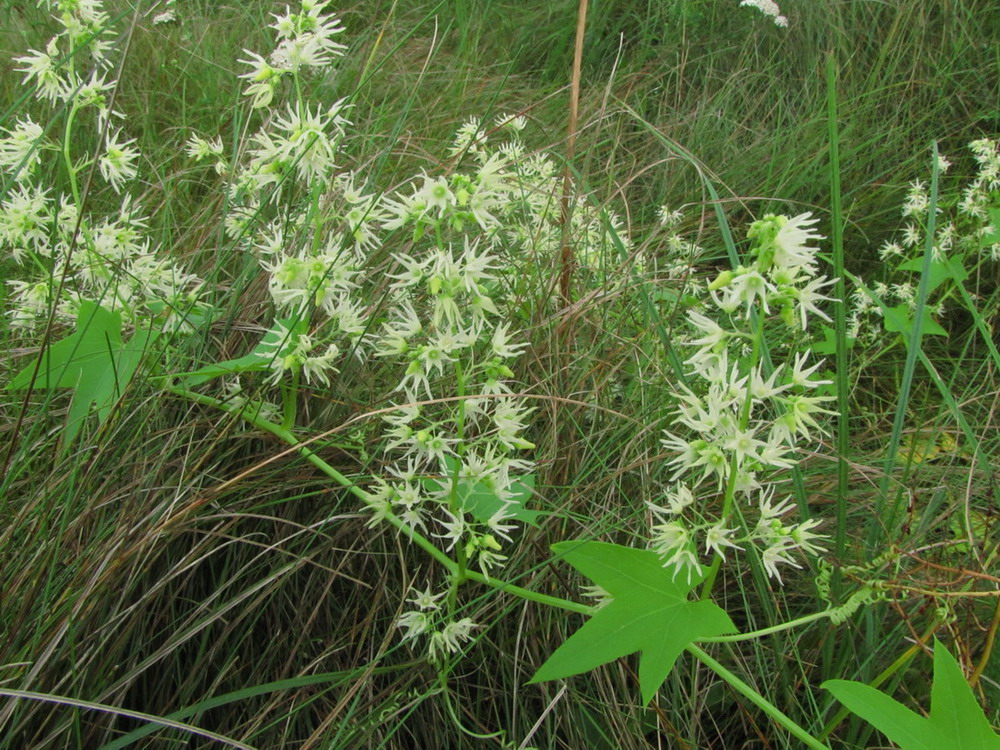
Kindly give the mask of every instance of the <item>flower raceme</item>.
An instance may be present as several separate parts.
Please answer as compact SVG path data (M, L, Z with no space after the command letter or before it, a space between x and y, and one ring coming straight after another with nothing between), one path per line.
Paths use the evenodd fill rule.
M780 581L779 564L798 566L791 555L796 549L812 555L820 551L815 519L796 524L778 520L792 509L790 504L772 505L774 473L794 467L799 440L810 440L823 431L821 416L834 413L823 406L832 397L810 393L832 382L814 377L822 363L810 364L811 352L802 350L812 314L828 320L817 304L826 298L815 291L834 282L818 275L816 220L806 213L793 217L767 215L749 229L751 263L721 273L708 285L702 308L687 312L692 332L684 344L694 350L685 361L693 379L674 394L676 401L672 428L664 432L663 445L672 456L667 462L674 484L666 506L648 504L653 517L650 544L668 566L689 576L700 569L698 542L701 538L706 553L725 559L725 550L742 550L749 544L759 548L766 572ZM771 344L769 352L776 365L766 372L762 355L765 323L775 314L786 332L787 350ZM760 523L739 528L732 525L732 499L759 499ZM693 498L722 494L724 516L712 519L707 508ZM781 364L782 352L792 359Z
M1000 142L994 139L978 139L967 146L976 165L974 177L963 182L941 179L936 205L934 237L927 237L930 199L926 180L911 182L900 211L904 222L898 237L884 243L879 252L883 271L878 278L868 280L867 285L860 285L851 295L852 311L848 319L848 336L864 345L882 348L887 332L893 337L898 336L898 321L915 315L920 270L926 241L931 240L932 262L937 266L948 264L962 276L981 274L980 266L1000 262L1000 240L996 230L995 207L1000 204ZM932 284L924 304L931 320L939 326L945 323L952 300L957 298L951 272L944 283ZM950 162L939 155L939 170L942 175Z
M52 10L58 29L42 51L32 50L16 59L26 87L34 87L36 99L63 107L68 114L48 133L27 114L0 138L0 170L14 182L0 207L0 246L25 272L41 278L10 280L9 319L15 328L32 330L47 320L52 310L60 323L74 322L82 301L94 301L110 311L121 313L127 326L143 327L154 321L164 330L191 330L193 317L208 309L202 298L204 283L158 252L155 242L148 238L148 218L128 190L137 178L141 155L135 141L119 127L109 127L109 120L124 121L124 115L110 109L108 101L118 83L107 76L113 65L109 56L116 40L100 0L55 0L42 3ZM117 209L102 217L80 207L83 177L92 166L107 186L120 196ZM89 126L105 136L97 154L78 154L77 129ZM35 183L39 172L61 172L67 176L65 185L42 187Z
M251 98L251 105L254 109L268 107L273 100L282 79L286 76L296 78L303 74L329 68L334 64L334 60L343 55L347 48L333 39L344 31L335 15L323 14L329 0L304 0L301 4L299 13L292 13L289 7L283 15L272 14L275 21L268 26L275 31L279 43L267 59L252 51L244 50L249 58L239 62L249 65L251 69L239 77L250 82L243 94Z

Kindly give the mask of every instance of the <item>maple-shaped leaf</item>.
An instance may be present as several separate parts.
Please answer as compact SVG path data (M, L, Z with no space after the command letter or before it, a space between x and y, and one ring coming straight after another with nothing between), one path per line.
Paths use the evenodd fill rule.
M890 332L899 332L904 336L904 340L908 341L915 323L915 316L907 304L903 304L884 310L884 325L886 330ZM932 318L930 309L925 307L922 314L921 335L930 335L947 336L947 331Z
M596 611L585 624L560 646L538 670L530 681L537 682L562 678L588 671L620 657L640 652L639 681L643 703L649 703L670 672L676 660L685 647L702 638L737 632L725 611L711 601L690 601L688 592L703 579L703 574L692 575L689 581L686 571L675 576L673 568L665 568L656 552L606 543L570 541L553 544L552 550L609 594L612 600Z
M946 281L951 280L960 283L969 277L959 258L950 258L943 260L932 260L929 266L927 289L928 294ZM898 266L898 270L903 270L922 273L923 269L923 258L918 257L905 261Z
M122 342L122 322L120 313L109 311L92 301L83 301L80 305L74 332L65 338L48 346L37 359L16 374L7 386L7 390L69 388L74 390L63 436L63 446L67 449L77 435L92 406L96 407L99 421L103 423L133 377L146 350L159 334L148 329L138 329L127 343Z
M505 517L537 527L539 517L545 515L542 511L532 510L527 507L527 501L531 497L535 481L534 475L530 474L518 478L511 482L507 490L507 495L502 499L486 481L471 481L465 478L459 478L457 495L460 506L470 513L479 523L487 523L502 507L505 511ZM445 462L449 472L448 480L431 477L423 478L422 483L427 492L441 492L450 485L450 479L459 464L457 459L445 456Z
M822 687L829 690L844 706L874 726L903 750L941 750L946 747L967 750L1000 750L1000 735L996 734L987 720L963 674L960 666L944 645L935 640L934 653L934 678L931 691L931 707L929 717L924 717L912 711L886 694L864 683L844 680L830 680L823 683Z

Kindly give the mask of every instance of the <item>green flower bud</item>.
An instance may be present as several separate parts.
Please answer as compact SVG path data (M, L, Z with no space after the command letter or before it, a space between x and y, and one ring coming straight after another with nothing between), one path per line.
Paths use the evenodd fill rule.
M719 274L713 282L709 285L708 289L711 291L715 291L729 285L734 277L734 272L730 270L725 270Z
M780 315L783 322L790 328L795 328L797 324L794 307L790 303L782 304Z

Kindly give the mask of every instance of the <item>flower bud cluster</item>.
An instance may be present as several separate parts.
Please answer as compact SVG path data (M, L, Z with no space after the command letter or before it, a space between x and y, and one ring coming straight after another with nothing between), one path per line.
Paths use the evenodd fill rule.
M751 263L719 274L708 286L704 307L687 312L692 334L682 343L695 350L684 362L690 369L690 380L674 394L677 403L672 431L665 431L663 445L672 455L667 464L672 470L673 488L666 494L666 505L647 503L653 517L651 545L670 567L689 576L700 569L699 547L724 559L726 549L743 549L747 543L758 548L767 573L780 580L778 564L798 566L789 554L797 549L814 555L817 551L814 519L796 525L781 519L793 508L787 501L774 505L772 475L794 467L800 441L811 441L824 431L819 419L832 412L823 405L833 397L815 394L817 389L831 382L814 377L821 363L810 364L811 353L806 349L793 357L772 345L770 357L788 356L788 360L769 369L763 354L765 322L776 316L790 333L807 330L811 313L829 319L816 305L827 298L817 292L833 282L817 274L816 249L807 243L822 238L811 229L816 220L805 214L792 218L770 215L753 224L747 236L752 240ZM746 525L747 513L739 513L743 525L734 525L732 499L757 500L759 519L755 527ZM711 517L704 502L695 503L696 494L724 497L722 516Z

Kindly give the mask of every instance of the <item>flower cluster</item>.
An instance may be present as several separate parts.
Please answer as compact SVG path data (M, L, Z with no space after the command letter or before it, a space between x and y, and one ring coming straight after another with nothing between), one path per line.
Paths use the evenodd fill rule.
M498 259L476 241L466 239L460 247L432 245L421 252L398 253L393 256L399 272L392 275L393 306L373 345L376 355L399 365L402 377L395 391L402 397L399 407L384 416L387 439L385 450L395 459L385 479L378 479L367 497L375 524L390 513L414 530L440 539L445 549L456 554L461 565L477 565L485 574L506 560L503 549L524 513L530 486L524 482L533 465L520 454L535 447L523 436L531 409L513 394L509 383L514 374L512 366L525 346L514 341L507 325L497 323L497 299L504 289L497 277ZM453 650L454 630L464 621L448 621L430 637L431 656L442 649Z
M788 21L786 17L782 15L779 6L772 0L741 0L740 7L753 7L772 19L775 25L781 27L788 27Z
M494 129L508 137L497 149L490 146L486 130L477 118L461 126L449 150L456 167L449 176L422 175L366 210L379 225L372 233L407 233L407 245L391 255L393 269L388 275L388 309L369 343L376 357L399 367L398 407L385 415L386 452L394 461L369 490L368 501L374 524L391 515L416 532L434 538L464 566L476 566L486 575L503 563L518 522L531 519L525 505L530 496L533 462L525 455L535 447L524 435L533 409L511 388L517 361L524 349L505 311L524 274L516 270L528 242L557 231L558 217L553 195L555 171L547 157L526 154L519 135L526 122L520 116L499 116ZM432 615L426 607L406 614L400 622L409 639L428 632L431 657L456 649L473 624L467 619L456 619L451 598L446 611ZM551 175L551 180L540 185L539 174Z
M17 70L24 74L24 85L35 85L37 97L46 101L73 104L82 102L99 110L101 124L106 123L109 113L121 117L120 113L110 113L105 102L104 93L114 88L114 82L106 82L105 77L112 64L108 56L113 46L113 36L109 26L109 17L98 0L39 0L38 5L52 9L52 17L60 28L47 44L44 52L33 49L15 60L22 65Z
M443 615L441 602L444 593L433 594L429 586L425 591L416 591L414 597L407 600L415 607L401 615L396 626L404 629L403 642L409 641L421 635L430 633L428 650L431 661L438 661L450 654L458 651L463 643L471 639L471 632L476 626L469 617L449 621L441 629L435 629L438 619Z
M943 280L931 285L926 303L930 316L924 327L925 332L943 334L945 330L938 326L948 315L947 299L952 296L954 274L974 276L981 264L1000 262L1000 233L996 227L1000 215L1000 142L983 138L968 145L976 166L976 174L965 186L943 187L937 197L936 226L931 250L935 274ZM898 237L885 242L878 251L885 271L870 283L870 291L859 287L851 295L852 308L848 321L848 336L866 345L874 345L882 342L886 329L886 311L893 321L892 330L899 330L899 321L913 318L917 302L917 293L927 235L930 198L926 181L914 180L909 186L900 212L905 222ZM938 171L944 174L951 165L948 159L939 156Z
M292 13L288 6L284 15L271 14L275 20L269 25L276 33L278 43L267 59L249 50L244 50L250 59L240 61L250 66L251 70L239 76L249 82L244 94L252 98L252 106L256 108L267 107L271 102L282 80L286 78L293 78L298 82L300 75L325 69L331 67L335 59L343 55L346 49L345 45L336 42L334 38L344 30L335 16L322 14L330 0L302 0L299 13Z
M34 329L54 313L60 321L74 320L81 300L94 300L107 309L121 312L130 325L146 324L152 319L164 330L188 330L207 308L202 299L203 282L162 255L148 236L149 217L126 190L136 180L141 156L134 140L126 137L120 127L109 127L109 119L124 120L124 115L109 109L108 96L117 83L107 80L114 40L99 0L57 0L41 3L51 8L59 29L42 52L34 50L17 59L26 86L34 86L38 100L62 105L67 111L62 134L50 133L62 143L61 147L27 114L0 137L0 168L14 183L0 205L0 249L23 268L25 278L8 280L11 291L9 317L14 328ZM117 211L104 217L80 212L83 173L92 166L113 192L122 194ZM98 154L75 154L74 129L89 124L104 137ZM52 188L40 178L41 166L60 159L69 184L63 189Z
M530 153L520 136L526 125L524 116L501 114L489 125L474 116L459 129L449 152L458 161L468 156L476 166L470 171L457 169L449 176L422 176L420 185L398 193L383 202L389 218L384 224L386 229L412 228L414 240L419 240L431 226L461 233L476 232L491 249L547 265L559 255L564 242L569 241L574 250L575 261L583 274L602 274L624 262L632 247L621 218L612 210L595 204L585 195L574 196L570 202L568 227L564 224L561 203L562 177L556 161L545 153ZM494 135L503 138L494 144Z
M684 280L696 270L693 263L704 252L702 248L684 237L678 228L684 217L682 211L663 205L657 210L658 222L665 233L665 237L656 236L656 241L662 245L663 251L653 258L657 266L656 270L672 280Z
M808 349L771 368L764 356L764 326L769 316L776 315L788 330L806 332L811 314L828 320L817 304L826 298L818 292L833 282L817 274L816 249L808 243L822 238L813 229L816 220L805 214L792 218L770 215L753 224L747 236L753 241L752 262L719 274L708 286L705 307L687 312L692 334L683 343L694 350L684 362L690 369L689 383L674 394L677 403L672 430L665 432L663 445L673 456L668 462L674 483L663 504L647 503L653 518L651 544L667 565L690 575L699 570L699 539L707 553L724 557L726 549L742 549L747 542L759 548L766 572L780 580L779 563L797 566L790 554L795 548L813 554L821 549L814 543L816 520L793 525L780 519L792 509L787 501L774 505L775 483L767 481L771 473L795 466L799 442L812 440L823 431L819 418L832 412L823 405L832 397L815 394L817 389L831 382L814 376L821 364L811 364ZM755 527L746 526L746 513L733 513L734 499L756 500L759 521ZM695 495L723 495L723 511L719 517L709 518L705 503L695 503ZM745 521L736 526L734 515ZM772 348L771 358L782 353Z
M221 138L192 134L187 143L187 155L196 161L209 163L217 174L228 178L226 232L231 242L256 256L268 277L268 288L276 315L257 352L268 356L271 385L308 384L328 386L349 351L361 355L366 346L371 312L361 270L369 251L381 245L376 228L383 216L378 199L357 187L358 177L338 164L341 146L349 125L344 100L319 105L304 97L301 76L330 68L347 47L333 39L344 30L336 16L325 14L326 0L303 0L297 11L273 16L274 49L267 58L247 50L251 71L241 76L250 82L244 93L251 98L252 107L264 115L263 122L231 159L225 152ZM286 78L295 85L281 86Z

